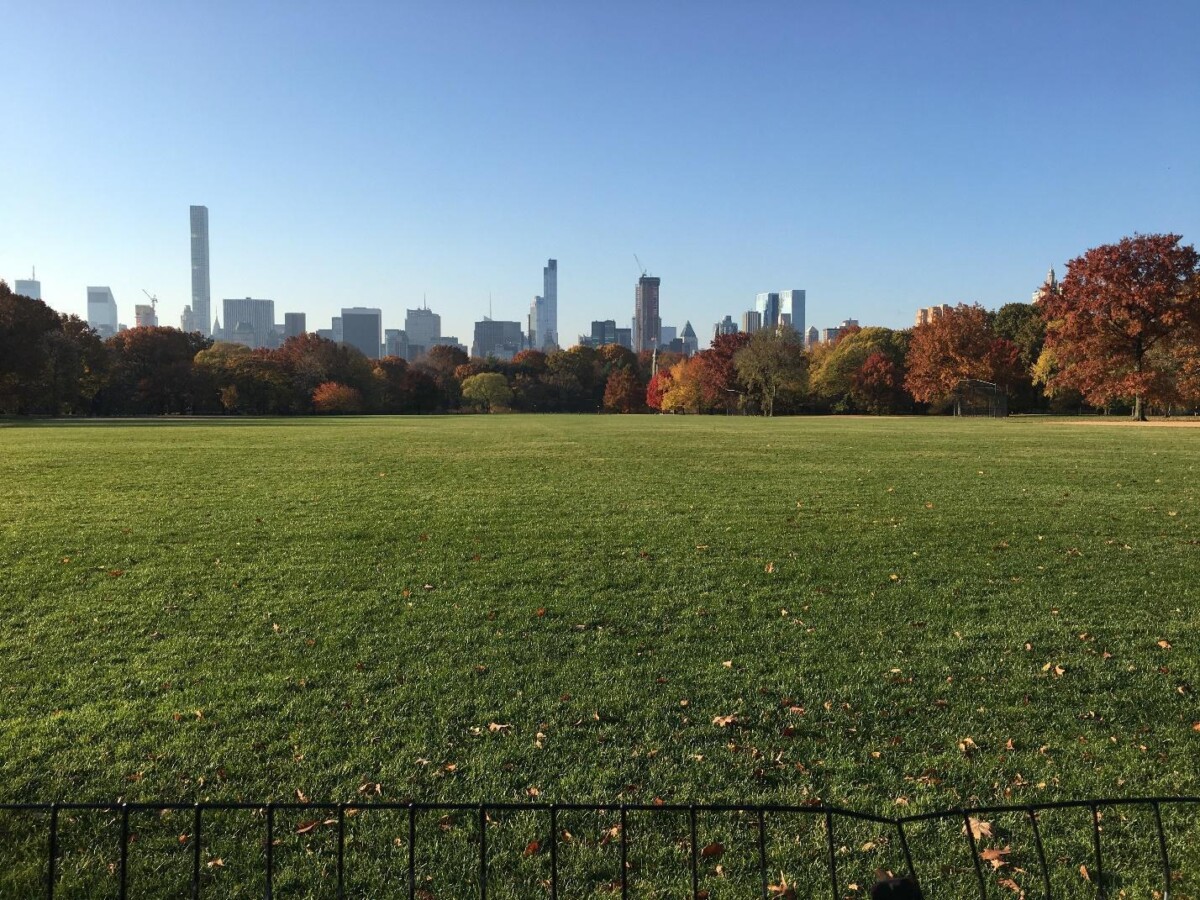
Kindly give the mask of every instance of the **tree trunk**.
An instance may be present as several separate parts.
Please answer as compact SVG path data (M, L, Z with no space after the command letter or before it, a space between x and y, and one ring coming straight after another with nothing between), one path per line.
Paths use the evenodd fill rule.
M1135 403L1133 411L1133 417L1135 421L1143 422L1147 421L1147 417L1143 400L1143 399L1140 395L1135 397Z

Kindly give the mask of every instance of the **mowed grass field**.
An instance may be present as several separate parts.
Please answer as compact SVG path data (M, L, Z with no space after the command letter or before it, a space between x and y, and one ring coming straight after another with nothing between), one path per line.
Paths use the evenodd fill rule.
M1103 795L1200 794L1200 505L1200 430L1013 420L486 416L441 418L49 423L0 425L0 800L368 800L833 803L890 815L965 804L1037 801ZM88 851L88 835L111 834L112 818L78 816L65 844L63 897L111 890L112 849ZM403 867L401 816L357 821L355 896L384 896L385 863ZM293 896L328 896L311 887L330 866L329 836L281 818ZM242 896L235 884L261 852L249 836L222 847L215 827L204 874L214 895ZM6 897L38 877L44 830L22 844L19 816L0 826L30 857L0 876ZM545 852L522 858L533 820L512 830L514 897L544 877ZM428 824L428 844L452 856L470 843L471 819ZM891 839L865 829L844 839L849 869ZM453 867L430 864L422 882L433 896L470 896L470 881L439 884ZM578 824L598 868L613 848ZM706 879L737 878L732 849L723 876L706 860ZM1028 852L1028 842L997 825L997 840ZM152 824L186 845L185 822ZM1168 826L1196 833L1196 819L1178 813ZM655 894L648 856L638 895ZM176 864L164 855L142 887ZM772 849L773 882L787 872Z

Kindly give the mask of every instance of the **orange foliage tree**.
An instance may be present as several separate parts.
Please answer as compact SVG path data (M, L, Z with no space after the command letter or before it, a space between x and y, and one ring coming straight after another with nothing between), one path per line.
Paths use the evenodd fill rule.
M324 382L313 391L313 403L317 413L328 414L346 414L360 412L363 407L363 401L362 394L355 388L336 382Z
M907 374L904 385L918 402L933 402L949 396L963 379L976 379L993 383L1006 388L1023 374L1019 361L1019 348L1011 341L999 336L992 330L988 313L978 304L958 304L927 324L918 325L913 329L906 360Z
M1053 362L1046 366L1047 393L1065 388L1078 390L1090 404L1103 405L1116 401L1132 401L1134 418L1145 420L1147 404L1168 404L1189 392L1190 372L1200 331L1200 256L1191 245L1181 245L1179 234L1139 235L1093 249L1070 262L1058 293L1048 292L1040 304L1047 326L1044 354Z

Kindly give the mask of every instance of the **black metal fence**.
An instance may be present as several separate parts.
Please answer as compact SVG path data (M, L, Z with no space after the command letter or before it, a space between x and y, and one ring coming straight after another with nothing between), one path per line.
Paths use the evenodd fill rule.
M92 814L107 817L100 830L116 860L107 865L106 889L122 899L145 894L131 885L131 857L138 852L135 825L156 814L187 827L170 852L187 860L191 879L180 894L195 898L227 895L231 886L213 884L206 844L213 840L213 819L222 813L250 813L263 848L254 865L254 891L271 900L277 896L278 850L284 836L320 830L333 845L321 889L345 899L352 876L347 859L348 820L362 813L389 813L403 833L392 842L403 852L406 872L367 893L426 900L434 895L418 877L423 851L419 826L434 817L444 832L451 817L469 833L470 859L461 853L457 864L475 869L466 876L470 896L487 900L497 875L518 858L539 854L544 872L537 896L566 897L559 861L565 845L576 839L562 825L565 816L590 813L612 822L601 841L614 868L605 890L623 898L643 893L634 887L632 858L639 841L637 820L648 834L650 821L673 816L679 835L669 856L678 869L679 889L689 884L693 900L717 895L700 881L720 874L727 845L702 839L701 824L717 816L735 819L744 835L742 884L760 898L865 896L875 872L845 874L848 832L865 826L887 837L895 871L951 896L977 895L984 900L1003 888L1012 897L1118 896L1119 875L1110 865L1106 848L1129 830L1148 848L1152 895L1169 900L1180 876L1169 848L1169 833L1193 865L1200 829L1195 813L1200 797L1117 798L965 808L891 817L824 805L685 804L413 803L380 801L356 803L0 803L0 872L14 872L15 856L35 852L41 860L24 896L60 897L63 822ZM1048 851L1044 823L1049 815L1074 811L1083 826L1086 857L1063 890L1055 870L1079 860ZM790 831L784 824L800 817L813 830L808 882L789 882L782 872L798 841L771 846L772 829ZM501 817L511 814L530 816L515 847L494 848ZM1009 860L1017 823L1030 838L1023 855L1032 864L1027 869ZM960 858L958 888L945 886L951 856ZM1182 817L1181 828L1164 827L1164 810ZM1005 819L1009 825L994 827L987 819ZM296 826L295 816L319 817ZM1115 814L1119 824L1114 828L1104 817ZM1129 823L1134 810L1143 821ZM751 896L746 890L728 896Z

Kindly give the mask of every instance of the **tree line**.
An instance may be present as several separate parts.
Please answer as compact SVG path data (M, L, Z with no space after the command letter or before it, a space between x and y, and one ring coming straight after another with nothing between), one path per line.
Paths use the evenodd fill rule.
M808 347L789 326L715 337L710 348L686 358L673 353L636 354L618 345L520 352L510 361L472 359L455 347L435 347L413 364L398 358L369 359L355 349L309 334L290 338L278 349L253 349L165 327L128 329L104 341L78 317L56 313L42 301L16 295L0 280L0 413L22 415L78 415L423 413L449 411L760 413L766 415L818 412L881 414L946 410L963 380L986 381L1007 395L1010 411L1129 410L1134 415L1200 407L1200 257L1176 235L1140 235L1088 251L1070 262L1061 285L1044 284L1037 303L1009 303L993 313L976 304L960 304L911 329L847 328L834 341Z

